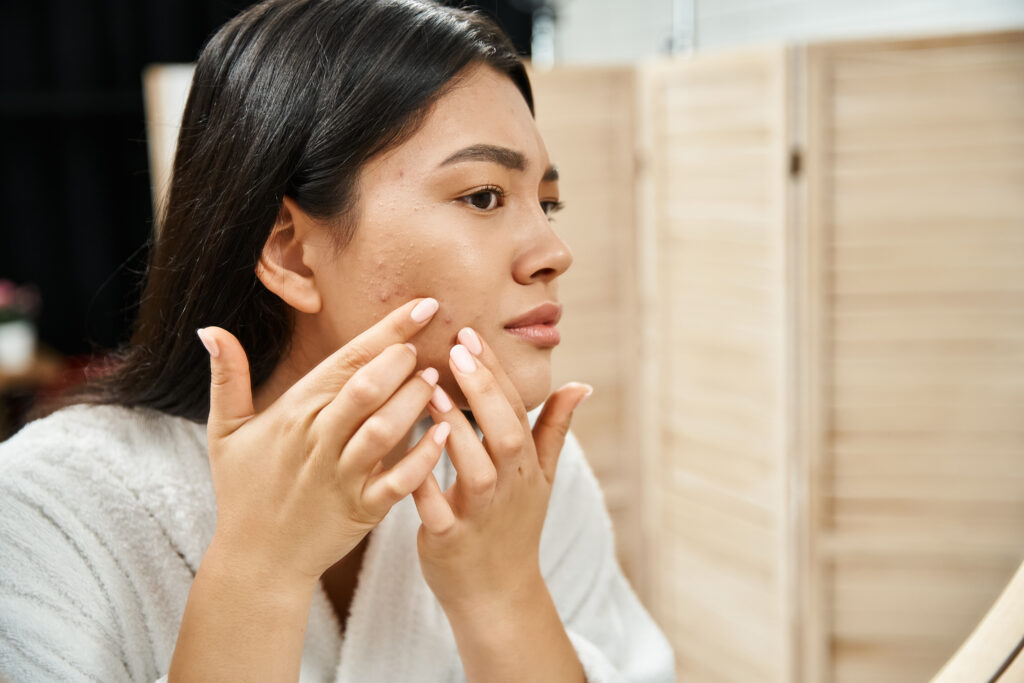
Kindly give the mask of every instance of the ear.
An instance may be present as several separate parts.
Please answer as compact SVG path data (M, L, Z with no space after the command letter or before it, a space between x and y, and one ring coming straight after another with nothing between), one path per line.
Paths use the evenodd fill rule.
M256 275L267 289L279 296L283 301L300 312L314 314L320 311L322 303L313 270L310 266L314 261L312 252L315 246L318 224L287 195L283 200L276 222L265 244L256 268Z

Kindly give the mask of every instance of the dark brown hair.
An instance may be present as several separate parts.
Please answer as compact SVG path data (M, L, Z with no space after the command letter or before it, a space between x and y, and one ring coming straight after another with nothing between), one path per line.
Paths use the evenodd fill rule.
M198 421L207 419L209 395L209 361L195 334L196 328L216 324L234 333L247 351L254 386L266 379L286 350L292 331L290 307L262 286L254 271L286 194L313 216L330 219L343 246L352 228L356 202L354 190L360 169L373 155L401 143L416 131L430 107L468 64L484 63L509 76L534 111L531 88L523 66L505 35L485 16L421 0L269 0L247 10L218 30L199 56L181 128L166 211L154 244L136 324L130 343L117 354L111 371L91 382L73 400L147 407Z

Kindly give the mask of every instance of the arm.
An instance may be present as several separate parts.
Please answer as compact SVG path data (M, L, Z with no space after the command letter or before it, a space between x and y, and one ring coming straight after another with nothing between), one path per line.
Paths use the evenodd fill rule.
M239 342L227 331L214 327L199 331L211 357L211 408L207 427L210 465L217 506L217 525L212 541L191 588L167 678L174 683L247 680L292 681L298 678L310 601L321 574L348 554L397 502L421 484L439 458L447 432L434 427L392 468L384 470L380 462L414 425L431 394L438 373L430 368L409 378L416 366L416 348L401 342L419 332L438 307L434 300L412 301L398 309L319 364L265 410L255 413L246 356ZM429 304L426 317L416 313L419 303Z
M473 426L438 386L429 410L435 422L451 425L448 450L457 473L456 483L443 493L431 474L413 494L422 523L417 538L420 562L424 577L449 619L468 681L533 681L584 682L583 670L541 576L539 557L540 538L559 454L574 408L590 391L585 385L570 384L551 395L533 431L520 397L491 350L474 331L464 328L451 352L450 367L485 438L482 444Z
M623 579L614 557L610 527L600 492L574 440L570 440L570 461L562 463L560 458L574 408L589 392L585 385L571 384L550 395L532 427L518 394L487 344L468 328L458 334L463 345L452 348L452 371L485 438L481 444L474 429L438 388L430 410L434 420L452 424L448 448L458 476L449 491L442 492L431 475L414 494L422 524L418 537L420 563L426 580L449 618L469 681L499 680L602 681L672 681L672 652ZM562 557L554 570L541 572L541 560L552 556L541 552L542 528L555 531L554 555ZM556 467L567 484L554 496ZM549 501L557 507L550 514Z
M590 682L628 681L632 683L665 683L675 680L673 652L667 640L641 603L623 574L616 558L611 522L597 481L575 437L570 433L563 448L541 547L544 575Z
M462 610L454 609L446 610L456 641L468 682L505 681L512 683L521 681L584 682L584 672L579 658L559 616L547 587L539 572L522 586L510 587L495 594L493 602Z

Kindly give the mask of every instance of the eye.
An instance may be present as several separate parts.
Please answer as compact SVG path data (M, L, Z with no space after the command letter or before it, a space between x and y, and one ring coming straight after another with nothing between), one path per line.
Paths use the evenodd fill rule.
M497 208L503 204L504 195L501 189L496 187L487 187L460 198L461 200L477 209L484 211L490 211Z
M539 202L546 216L550 218L556 213L562 210L565 206L563 202L555 200L548 200Z

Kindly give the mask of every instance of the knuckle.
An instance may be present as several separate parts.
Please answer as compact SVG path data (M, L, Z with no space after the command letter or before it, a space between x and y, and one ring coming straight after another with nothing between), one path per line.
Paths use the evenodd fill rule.
M495 380L492 376L480 382L477 388L478 393L486 397L494 396L499 394L503 395L503 393Z
M230 383L231 378L230 374L222 370L216 370L211 373L211 386L217 388L223 387Z
M570 426L569 421L546 419L541 421L541 424L543 429L552 431L561 437L566 438L570 430Z
M348 346L345 347L345 352L343 366L350 372L357 370L371 361L376 355L364 346L358 343L351 342Z
M520 452L525 447L526 441L524 435L518 432L512 432L501 436L494 441L494 447L499 453L506 454L512 454Z
M409 317L407 314L400 317L390 316L385 319L387 333L391 338L404 339L408 337L410 331L407 321Z
M360 374L356 374L346 383L345 388L352 402L360 406L374 405L380 397L380 389L366 375Z
M467 489L474 494L480 494L487 493L495 487L497 479L496 473L493 469L484 472L476 473L468 477L466 483Z
M382 482L385 495L389 502L401 499L406 493L397 477L392 473L385 477Z
M363 438L369 447L376 449L385 448L390 446L391 436L392 431L383 419L375 416L372 416L365 421L360 429Z

